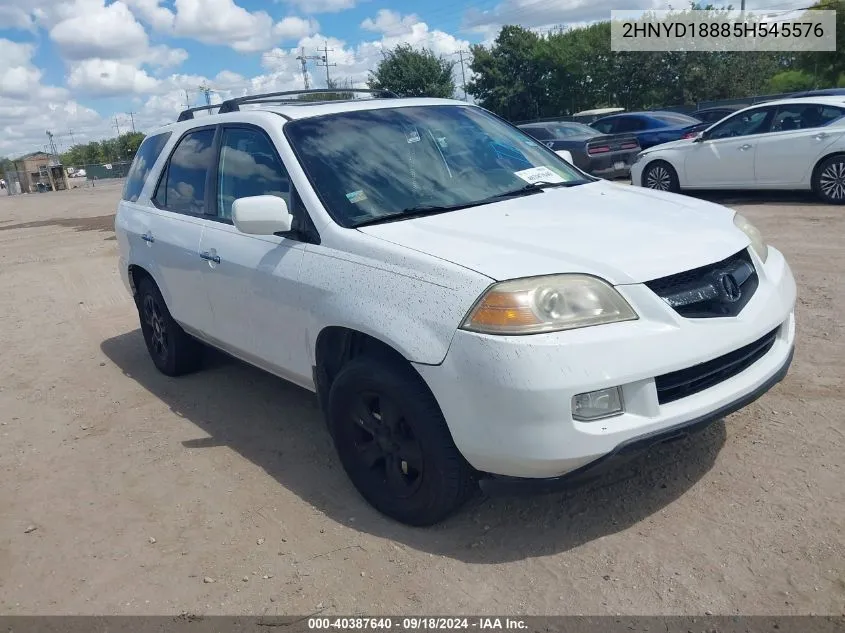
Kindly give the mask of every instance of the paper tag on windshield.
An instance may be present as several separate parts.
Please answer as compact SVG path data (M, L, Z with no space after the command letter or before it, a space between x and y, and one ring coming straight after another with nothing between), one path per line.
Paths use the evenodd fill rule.
M529 183L541 182L556 183L564 182L564 179L559 175L547 167L541 166L514 172L515 175Z
M421 139L419 133L415 127L406 130L407 143L412 143L419 142Z
M352 203L356 204L367 200L366 194L362 190L358 190L346 194L347 199Z

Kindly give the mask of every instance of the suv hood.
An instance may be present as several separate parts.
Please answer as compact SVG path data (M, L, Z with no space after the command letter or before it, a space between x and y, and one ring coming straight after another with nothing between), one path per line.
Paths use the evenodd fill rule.
M638 283L719 261L749 245L749 239L733 225L734 211L721 206L680 195L602 181L568 188L546 189L541 193L437 215L362 227L358 231L471 269L498 281L529 276L559 273L586 273L601 277L614 284Z

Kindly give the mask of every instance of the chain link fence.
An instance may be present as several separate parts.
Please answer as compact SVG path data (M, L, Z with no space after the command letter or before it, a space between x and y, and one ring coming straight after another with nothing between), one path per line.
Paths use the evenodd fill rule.
M66 166L66 171L68 178L69 188L90 187L96 187L99 181L111 181L125 178L131 165L131 161L124 161L115 163L102 163L71 165Z

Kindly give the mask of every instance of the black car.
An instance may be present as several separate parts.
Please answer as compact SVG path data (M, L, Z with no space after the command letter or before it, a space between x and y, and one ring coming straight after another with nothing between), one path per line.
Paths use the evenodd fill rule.
M717 122L728 116L733 114L741 108L746 107L744 104L740 106L724 106L705 108L692 112L689 116L699 120L703 123L712 124Z
M627 177L630 173L630 166L641 149L636 137L631 134L605 135L587 125L581 123L565 121L536 121L519 123L518 127L553 150L565 150L570 152L575 166L588 173L605 178L614 178Z

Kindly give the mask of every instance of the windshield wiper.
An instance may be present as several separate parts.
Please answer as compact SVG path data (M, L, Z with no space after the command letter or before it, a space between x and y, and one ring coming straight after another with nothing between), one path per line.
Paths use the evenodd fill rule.
M559 182L540 181L529 183L519 188L492 195L482 199L467 203L461 203L453 205L419 205L407 208L401 211L387 214L377 217L360 221L353 225L354 228L415 218L478 206L504 199L540 193L546 188L557 187L567 187L582 184L588 181Z

